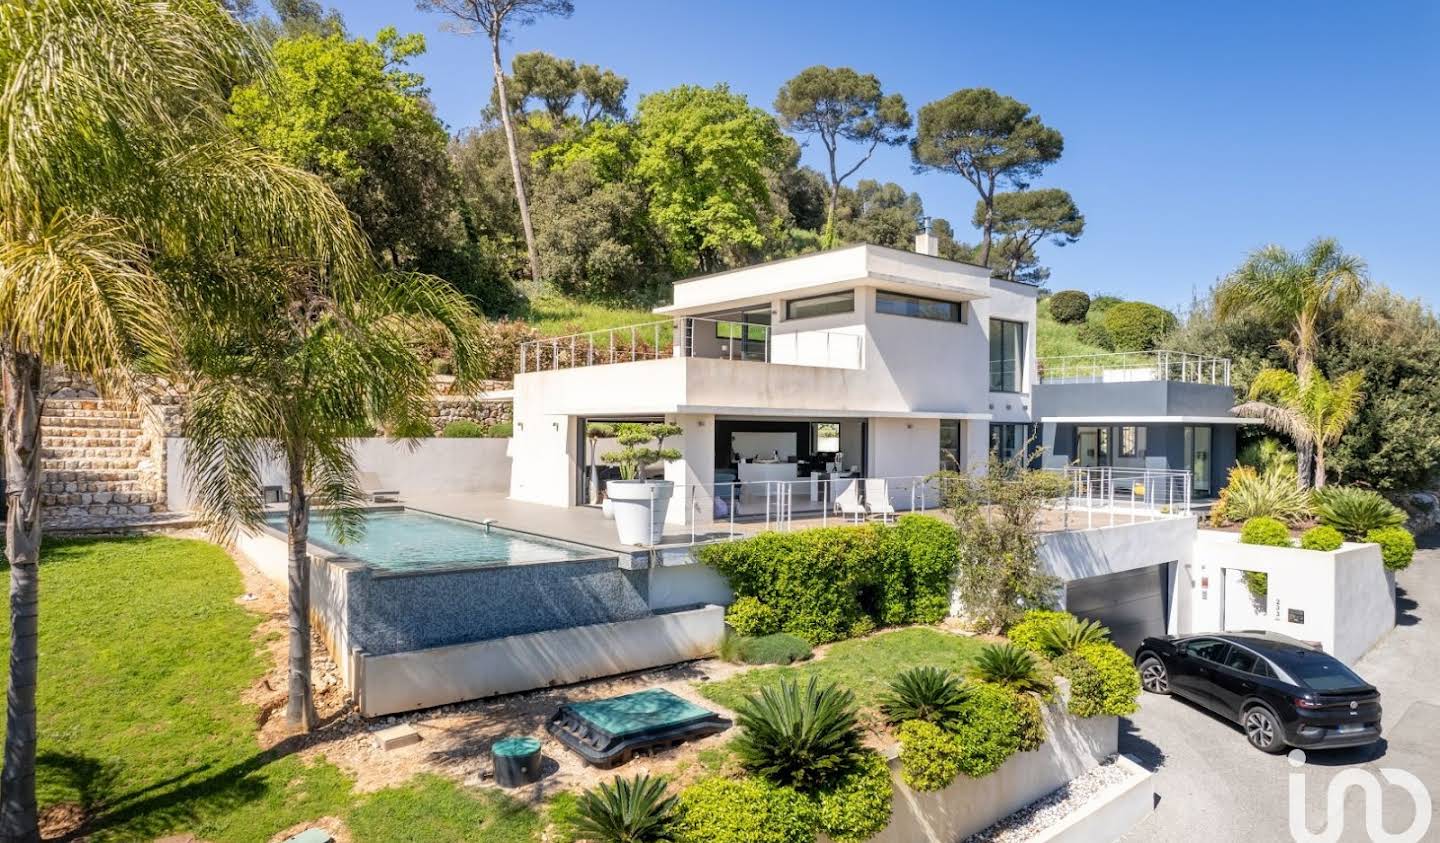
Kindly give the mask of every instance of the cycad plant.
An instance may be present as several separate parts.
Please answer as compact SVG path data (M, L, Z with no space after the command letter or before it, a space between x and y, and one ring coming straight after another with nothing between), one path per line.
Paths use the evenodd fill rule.
M662 779L643 774L632 778L619 778L611 782L603 782L595 789L587 791L580 797L578 806L579 818L575 823L576 829L585 839L599 843L658 843L674 840L672 825L678 803L676 797L666 795L666 782Z
M1328 487L1315 490L1312 495L1314 513L1323 525L1332 527L1351 540L1362 540L1370 531L1387 527L1402 527L1406 520L1405 512L1374 491L1353 487Z
M1312 450L1314 458L1314 484L1316 488L1325 486L1325 449L1335 444L1358 412L1362 401L1363 373L1353 372L1329 380L1315 370L1301 377L1282 369L1265 369L1252 381L1249 401L1235 408L1236 414L1262 419L1266 425L1291 437L1293 441ZM1303 487L1305 479L1301 476L1296 485Z
M343 206L320 180L244 143L227 123L228 95L235 85L264 75L266 60L252 34L212 0L0 0L0 367L3 377L12 630L4 766L0 779L0 840L38 839L34 784L38 590L41 370L56 365L94 378L111 396L132 391L137 370L169 366L176 319L172 267L205 265L222 274L231 259L256 249L285 251L341 274L353 272L369 255Z
M947 670L935 667L917 667L902 672L893 679L886 694L881 697L881 709L890 723L897 724L907 721L918 720L942 726L957 721L969 693L962 680Z
M1108 641L1110 630L1095 620L1066 616L1054 625L1042 627L1039 631L1040 644L1048 653L1063 655L1074 651L1088 644Z
M1040 675L1037 662L1030 652L1013 643L989 644L980 651L972 667L971 674L974 679L1006 687L1017 692L1029 692L1042 693L1048 689L1048 682Z
M812 675L804 685L789 679L764 687L737 707L737 723L743 730L732 745L743 766L774 783L792 787L804 792L814 792L839 779L851 768L861 747L853 693L833 684L822 684Z

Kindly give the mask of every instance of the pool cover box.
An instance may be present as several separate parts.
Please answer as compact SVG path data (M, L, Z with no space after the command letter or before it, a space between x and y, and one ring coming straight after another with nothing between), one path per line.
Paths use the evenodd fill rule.
M664 689L652 689L612 698L563 705L547 725L548 731L559 741L594 766L608 768L627 762L633 755L668 749L688 740L724 731L731 725L730 721L715 713L687 701Z

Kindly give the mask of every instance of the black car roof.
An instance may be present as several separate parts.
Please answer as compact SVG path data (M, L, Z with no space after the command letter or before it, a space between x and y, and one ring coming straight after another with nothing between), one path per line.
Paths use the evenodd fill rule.
M1237 643L1268 656L1281 659L1288 656L1303 655L1326 655L1321 651L1296 639L1277 633L1255 630L1257 631L1229 631L1221 633L1201 634L1186 636L1188 638L1214 638Z

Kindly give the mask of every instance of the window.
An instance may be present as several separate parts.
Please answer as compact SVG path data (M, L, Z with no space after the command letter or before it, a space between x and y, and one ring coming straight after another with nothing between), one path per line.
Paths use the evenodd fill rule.
M1146 446L1146 427L1124 426L1119 429L1119 457L1144 457Z
M1024 337L1024 324L1006 320L990 319L990 390L997 392L1019 392L1023 381Z
M1212 639L1201 639L1189 642L1184 645L1185 651L1190 656L1218 663L1224 663L1224 658L1227 650L1230 646L1228 642Z
M818 453L832 453L840 451L840 422L814 422L813 427L813 433L815 445L814 450Z
M940 424L940 456L939 469L947 471L960 471L965 469L961 460L961 422L957 420L949 420L941 419Z
M1257 659L1255 655L1238 647L1233 647L1226 661L1227 667L1246 673L1254 673Z
M1019 454L1025 451L1032 435L1030 425L1011 423L991 423L990 428L990 450L995 453L1000 460L1009 461Z
M759 342L763 342L767 337L769 325L744 323L729 321L715 322L716 337L720 339L740 339Z
M1322 653L1297 653L1290 660L1288 664L1282 663L1300 684L1319 691L1365 687L1366 683L1337 660Z
M830 294L786 301L786 320L802 319L834 314L854 312L854 290L841 293Z
M876 309L878 313L951 322L965 322L963 303L938 300L906 295L880 290L876 294Z

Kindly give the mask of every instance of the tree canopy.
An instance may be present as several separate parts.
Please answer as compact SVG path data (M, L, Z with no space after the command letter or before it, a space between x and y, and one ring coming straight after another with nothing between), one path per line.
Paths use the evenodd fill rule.
M1008 280L1028 280L1022 270L1028 261L1034 262L1034 248L1047 237L1054 245L1063 246L1076 242L1083 232L1085 220L1068 192L1056 188L997 193L993 207L993 228L1004 237L996 250L1003 260L1003 273ZM990 209L982 199L977 204L974 215L974 225L983 227Z

